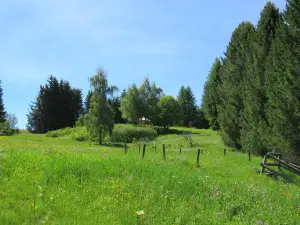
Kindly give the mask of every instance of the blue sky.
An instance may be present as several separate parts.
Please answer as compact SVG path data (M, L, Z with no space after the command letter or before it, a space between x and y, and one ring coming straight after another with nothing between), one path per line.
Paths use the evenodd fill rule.
M263 0L216 0L212 1L206 0L143 0L5 0L1 0L0 5L0 77L4 91L4 101L7 111L17 115L19 128L25 128L26 118L30 102L35 100L40 84L45 84L46 79L51 73L58 78L69 80L72 87L81 88L85 96L89 88L87 77L92 76L100 67L107 71L109 83L117 86L121 90L134 82L139 85L146 75L167 93L176 96L181 85L190 85L199 105L201 100L204 83L215 58L223 55L234 29L243 21L250 21L256 25L262 9L267 1ZM285 0L275 0L274 3L282 10L285 5Z

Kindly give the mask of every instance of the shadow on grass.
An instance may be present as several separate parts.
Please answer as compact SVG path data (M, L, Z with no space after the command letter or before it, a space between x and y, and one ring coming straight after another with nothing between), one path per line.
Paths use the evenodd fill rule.
M113 147L120 148L124 147L124 143L104 143L100 146Z
M159 135L163 135L174 134L179 135L192 134L204 136L210 136L211 134L203 132L197 132L184 130L180 130L175 128L170 128L172 129L159 129L157 130L158 134Z

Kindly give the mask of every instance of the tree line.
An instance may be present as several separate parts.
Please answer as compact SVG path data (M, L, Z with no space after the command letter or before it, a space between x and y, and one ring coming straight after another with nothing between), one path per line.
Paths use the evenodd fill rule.
M102 69L89 79L91 89L88 92L84 102L82 95L82 90L71 87L68 81L60 80L51 75L48 79L46 84L40 86L40 90L35 101L30 104L29 112L27 115L27 130L34 133L44 133L54 130L77 125L82 126L86 126L91 137L97 138L100 144L105 136L111 134L113 127L115 123L127 123L138 124L141 118L145 117L146 119L150 120L152 125L168 128L175 125L202 128L209 128L209 123L205 118L201 108L197 104L193 93L190 87L181 87L177 97L164 94L162 89L155 84L150 82L147 76L139 88L135 83L122 91L120 96L116 96L117 87L108 85L107 75Z
M216 130L220 130L224 143L228 146L240 150L249 151L262 155L269 151L282 152L291 160L300 162L300 9L300 0L288 0L284 11L282 13L273 3L268 2L261 13L257 26L249 22L242 22L234 31L223 57L215 60L205 85L202 100L202 106L205 116L209 121L211 127Z

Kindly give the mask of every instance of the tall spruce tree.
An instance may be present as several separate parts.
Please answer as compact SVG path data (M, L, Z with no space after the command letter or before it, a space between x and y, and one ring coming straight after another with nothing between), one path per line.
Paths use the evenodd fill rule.
M183 125L187 127L190 126L195 122L196 118L197 110L196 101L193 93L190 87L189 86L185 88L186 87L182 86L179 91L178 98L178 102L180 107L181 113L181 120L183 121Z
M3 94L2 83L0 79L0 123L5 122L6 114L6 113L3 100Z
M276 32L279 21L282 20L279 10L273 3L268 2L261 13L261 16L257 26L256 32L250 41L250 46L246 59L246 64L245 75L242 87L243 89L243 96L244 110L241 121L241 143L243 150L250 151L260 154L265 154L268 148L265 139L268 139L268 131L268 121L266 117L266 111L265 106L267 102L267 98L265 88L265 80L266 60L269 54L271 45L276 35Z
M60 82L52 75L48 78L46 86L40 86L40 90L37 98L35 102L30 105L29 113L27 115L27 128L30 132L41 133L66 127L74 126L77 119L82 113L83 109L81 90L77 89L71 88L69 82L61 80Z
M300 109L300 42L299 17L299 1L288 1L287 7L284 14L285 22L281 22L276 33L276 37L272 45L270 55L267 61L266 80L266 91L268 99L267 106L267 113L270 129L270 135L267 143L270 149L283 153L290 161L300 162Z
M218 87L220 83L220 75L221 63L220 59L217 58L214 63L211 70L206 82L204 86L204 90L202 98L202 107L205 117L209 122L210 127L214 130L219 130L220 127L218 121L218 116L217 107L219 103L218 88Z
M284 13L284 17L286 21L290 26L291 29L298 30L300 29L300 0L287 0L287 2L286 9Z
M241 149L241 144L240 140L241 132L241 118L244 108L242 91L243 93L243 80L245 75L246 57L250 50L250 43L255 33L254 26L249 22L242 22L233 33L225 54L225 58L223 61L223 65L220 71L220 76L222 84L218 89L220 99L220 103L218 106L218 121L222 130L222 138L226 145L237 149Z

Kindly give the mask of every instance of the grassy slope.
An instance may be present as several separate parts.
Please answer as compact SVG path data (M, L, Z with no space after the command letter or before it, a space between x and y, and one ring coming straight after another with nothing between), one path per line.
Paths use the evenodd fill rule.
M205 151L200 158L201 168L195 167L196 149L183 149L180 155L178 146L185 145L184 140L181 136L176 134L160 136L157 141L157 153L154 149L154 143L148 144L145 158L141 160L141 155L137 150L137 146L131 145L127 154L121 148L101 147L71 140L66 137L54 138L48 138L43 135L22 134L10 137L0 137L0 224L133 224L137 222L135 211L140 210L145 210L145 224L264 224L298 224L300 216L300 195L298 186L274 181L270 178L256 174L255 169L259 168L260 158L254 156L249 163L245 154L229 152L227 156L223 156L223 146L218 135L211 130L190 130L193 134L193 141ZM162 143L166 143L167 151L167 161L162 160Z

